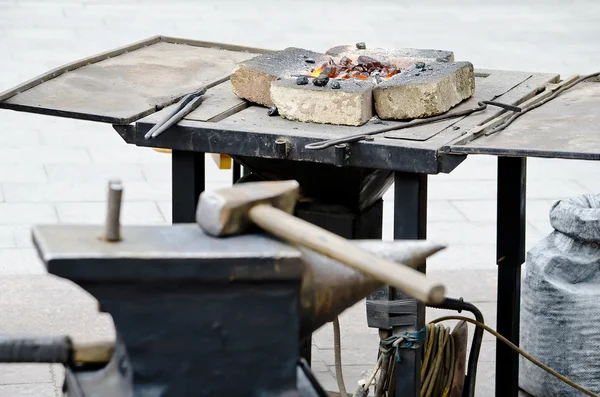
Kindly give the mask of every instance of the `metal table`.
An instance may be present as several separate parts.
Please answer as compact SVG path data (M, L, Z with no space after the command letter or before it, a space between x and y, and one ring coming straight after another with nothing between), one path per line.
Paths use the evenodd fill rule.
M600 124L594 111L600 104L600 83L583 83L555 100L523 116L507 129L491 136L475 136L471 130L501 114L502 109L492 108L462 118L376 136L371 140L314 151L303 149L306 144L382 127L370 122L360 128L299 123L268 116L265 108L252 105L234 96L227 78L235 63L266 50L161 37L157 37L71 64L0 94L0 107L32 112L110 123L126 142L139 146L172 149L172 181L173 223L193 222L197 200L205 185L204 153L228 154L249 168L278 177L296 177L316 195L322 190L333 197L328 203L333 211L304 211L303 217L349 238L381 238L381 192L366 206L355 205L365 180L376 180L375 186L383 191L394 181L394 239L422 239L426 237L427 215L427 175L452 172L469 154L498 155L497 254L498 262L498 331L516 344L519 340L520 267L525 258L525 212L526 158L530 156L598 160L600 156ZM536 95L545 84L559 81L559 75L493 70L476 70L476 94L458 108L475 107L477 100L492 100L517 105ZM370 325L402 331L424 327L424 307L390 288L370 298L373 303L385 303L388 313L374 312L369 315ZM203 84L210 87L201 106L177 125L153 140L144 140L144 134L161 118L161 110ZM497 347L496 396L518 396L518 355L499 343ZM405 350L397 371L396 396L417 396L420 383L419 350ZM335 205L344 204L348 195L352 196L350 213L340 213ZM170 84L158 84L166 78Z

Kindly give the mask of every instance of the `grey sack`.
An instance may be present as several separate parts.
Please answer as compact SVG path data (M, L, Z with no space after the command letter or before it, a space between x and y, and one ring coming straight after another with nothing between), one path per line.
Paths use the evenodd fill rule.
M584 387L596 393L600 393L600 195L587 194L578 197L559 201L553 205L550 211L550 221L555 230L528 252L522 289L520 345L535 358ZM520 387L536 397L577 396L582 394L521 357L520 366Z

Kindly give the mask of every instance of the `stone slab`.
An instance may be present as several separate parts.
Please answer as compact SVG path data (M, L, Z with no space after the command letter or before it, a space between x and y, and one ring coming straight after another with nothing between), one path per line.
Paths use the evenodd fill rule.
M318 87L313 84L297 85L294 79L282 79L273 82L271 86L271 97L281 116L287 119L305 122L323 123L341 125L359 126L365 123L373 116L372 95L372 83L366 81L346 80L339 81L340 89L332 89L330 83L323 87Z
M469 62L437 62L429 64L423 69L413 68L396 75L380 84L374 89L375 109L379 117L383 119L396 119L400 120L429 117L444 113L453 107L474 94L475 88L475 81L473 65Z
M269 107L273 106L270 89L271 83L278 78L285 77L290 77L295 74L309 74L310 70L327 61L331 58L320 53L293 47L289 47L284 50L260 55L238 64L232 74L230 79L233 92L239 97L255 103ZM306 62L312 60L312 63Z

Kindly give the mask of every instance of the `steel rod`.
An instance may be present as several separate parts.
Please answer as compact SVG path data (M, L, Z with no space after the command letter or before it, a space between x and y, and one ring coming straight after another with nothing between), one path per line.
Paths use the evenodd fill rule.
M108 184L108 205L105 229L105 239L112 242L121 241L120 230L120 217L123 188L121 181L117 180L111 180Z

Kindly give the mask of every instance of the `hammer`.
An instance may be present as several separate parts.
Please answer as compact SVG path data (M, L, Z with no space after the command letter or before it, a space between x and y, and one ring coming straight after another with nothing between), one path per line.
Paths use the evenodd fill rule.
M213 236L220 237L243 233L254 224L265 231L290 243L305 247L336 260L425 303L440 303L444 300L445 290L443 285L429 279L422 273L412 268L380 257L359 247L352 242L292 215L299 195L299 183L293 180L283 181L242 183L230 187L204 192L200 195L196 216L197 222L206 233Z

